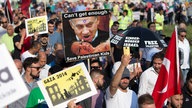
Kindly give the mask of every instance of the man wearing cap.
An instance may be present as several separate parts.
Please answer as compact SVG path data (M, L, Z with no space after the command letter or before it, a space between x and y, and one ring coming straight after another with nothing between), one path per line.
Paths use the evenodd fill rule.
M41 49L39 50L44 51L48 56L50 54L52 50L52 46L48 44L49 38L48 39L48 34L46 33L42 34L39 36L39 41L41 44Z
M111 82L110 86L107 88L105 97L106 103L106 107L109 108L138 108L137 98L138 100L138 98L135 92L129 89L128 87L130 79L130 74L128 68L127 70L127 65L128 65L131 59L132 58L128 55L123 55L121 59L121 63L119 63L119 66L115 66L118 64L114 64L114 65L113 69L116 70Z

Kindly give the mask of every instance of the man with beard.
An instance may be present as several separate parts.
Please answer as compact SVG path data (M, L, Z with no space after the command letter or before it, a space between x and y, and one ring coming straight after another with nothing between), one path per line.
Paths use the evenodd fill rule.
M13 19L13 24L14 28L20 25L20 21L19 16L15 16Z
M109 87L107 88L105 97L106 103L106 108L138 108L138 104L137 102L138 98L135 92L129 89L128 87L130 79L130 73L128 69L127 70L127 66L131 60L131 59L130 55L123 55L121 59L121 64L118 65L118 67L115 63L113 67L114 72L116 72L113 77L111 83Z
M139 87L138 96L148 93L149 93L151 96L156 83L160 69L163 62L164 54L161 52L157 53L152 57L152 63L153 63L151 67L150 67L141 74L140 79Z
M48 36L48 34L46 33L42 34L39 36L39 41L41 45L41 49L39 50L44 51L48 56L51 52L52 48L52 46L48 45L48 39L49 41Z
M192 70L190 69L188 73L186 78L186 82L182 90L183 96L183 104L182 108L188 108L192 106Z
M25 83L29 91L30 91L34 88L38 86L37 83L37 82L39 79L39 75L41 68L40 63L39 65L39 60L37 58L29 57L30 58L26 58L23 63L23 65L25 72L23 76L22 76ZM28 98L29 95L28 95L24 97L9 105L8 104L8 108L26 108L26 105Z
M175 95L174 95L168 98L168 104L164 107L162 108L184 108L182 107L183 101L183 95L181 94L177 94ZM186 107L189 108L189 107L190 106Z

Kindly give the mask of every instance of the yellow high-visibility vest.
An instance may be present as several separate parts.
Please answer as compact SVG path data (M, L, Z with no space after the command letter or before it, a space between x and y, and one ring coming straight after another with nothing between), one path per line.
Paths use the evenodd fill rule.
M131 22L134 20L133 15L133 11L130 9L128 9L128 16L131 20Z
M119 16L119 6L116 4L113 8L113 15L115 16Z
M129 25L131 20L130 19L128 16L122 17L124 16L121 16L119 22L118 20L119 24L119 29L121 29L125 30Z
M157 23L156 23L156 29L157 31L162 30L163 30L164 20L164 15L160 15L158 12L155 16L156 22L159 22ZM161 25L159 24L158 23L161 23Z
M128 12L129 9L127 4L124 4L123 6L123 10L127 10Z
M109 22L109 27L111 28L113 24L113 20L111 18Z

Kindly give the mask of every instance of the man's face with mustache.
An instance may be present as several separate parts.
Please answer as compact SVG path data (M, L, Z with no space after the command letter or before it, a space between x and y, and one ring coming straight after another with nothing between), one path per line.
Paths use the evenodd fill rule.
M122 78L120 82L119 86L122 90L126 90L129 84L129 79L127 78Z
M47 44L48 42L48 37L41 37L40 42L44 44Z

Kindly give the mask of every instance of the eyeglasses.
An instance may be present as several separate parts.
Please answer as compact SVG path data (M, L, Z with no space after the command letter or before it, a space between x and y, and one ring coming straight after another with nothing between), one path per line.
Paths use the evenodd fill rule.
M43 67L29 67L32 68L37 68L35 69L39 70Z
M7 23L7 21L5 22L1 22L2 24Z

